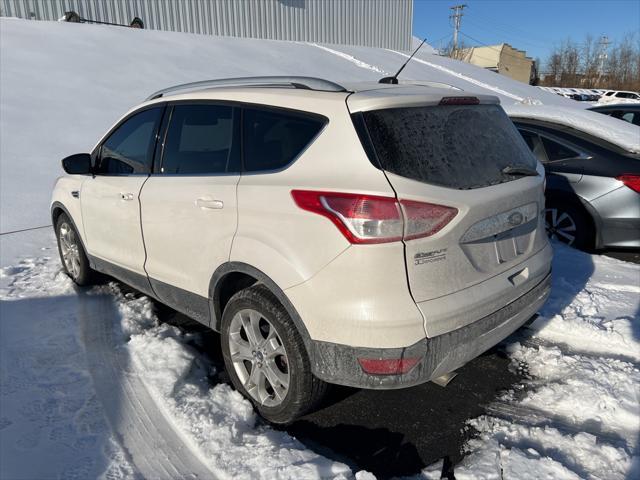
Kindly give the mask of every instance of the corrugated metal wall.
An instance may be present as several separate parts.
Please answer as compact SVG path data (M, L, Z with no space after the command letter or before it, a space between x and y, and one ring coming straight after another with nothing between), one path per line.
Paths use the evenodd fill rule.
M57 20L67 11L73 10L84 18L113 23L128 24L136 15L142 19L146 28L215 35L369 46L406 50L410 49L413 9L413 0L1 0L0 15L41 20Z

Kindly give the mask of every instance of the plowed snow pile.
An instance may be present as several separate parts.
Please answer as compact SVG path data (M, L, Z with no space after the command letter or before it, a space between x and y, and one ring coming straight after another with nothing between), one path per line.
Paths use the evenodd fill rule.
M259 421L248 402L226 385L216 383L211 360L202 353L203 336L158 321L150 299L125 292L115 283L78 290L60 270L54 238L48 228L40 233L2 235L0 293L0 478L120 479L125 478L349 478L355 475L346 465L324 458L285 433L273 430ZM377 79L384 72L394 72L405 57L397 51L225 38L91 26L2 19L0 23L0 138L0 181L2 233L49 223L48 200L54 177L60 174L59 159L65 155L87 150L117 117L152 91L174 83L224 76L289 74L326 76L335 80ZM552 296L533 325L506 340L512 366L525 374L523 383L486 408L487 414L468 423L478 433L466 446L466 458L455 468L456 478L517 479L561 478L614 479L640 478L640 266L584 254L556 244ZM462 88L498 94L504 103L537 103L570 107L572 102L471 66L423 52L405 71L408 77L450 83ZM419 478L439 478L438 464L416 473ZM357 473L358 480L371 478L364 472Z

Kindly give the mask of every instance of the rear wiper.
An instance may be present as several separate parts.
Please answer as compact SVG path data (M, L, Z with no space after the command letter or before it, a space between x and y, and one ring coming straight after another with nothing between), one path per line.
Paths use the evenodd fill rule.
M532 176L537 176L539 175L537 171L529 166L515 164L517 165L509 165L503 168L502 171L503 174L515 175Z

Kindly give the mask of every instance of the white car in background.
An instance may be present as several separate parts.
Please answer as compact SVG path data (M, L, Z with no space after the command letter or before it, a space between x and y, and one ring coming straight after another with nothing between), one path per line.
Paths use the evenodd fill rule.
M640 103L640 94L636 92L628 91L619 91L611 90L605 92L601 97L597 104L622 103Z

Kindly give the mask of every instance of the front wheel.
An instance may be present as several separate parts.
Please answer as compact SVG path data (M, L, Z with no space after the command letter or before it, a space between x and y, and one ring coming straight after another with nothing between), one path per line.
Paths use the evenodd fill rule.
M82 286L91 284L94 280L95 273L91 268L78 233L67 215L63 212L58 218L56 224L56 236L60 258L65 272L75 283Z
M285 309L267 287L260 283L234 294L224 309L221 332L222 350L227 371L235 388L251 400L261 415L267 420L276 424L286 424L292 422L312 409L320 402L328 386L312 374L310 364L303 341Z

